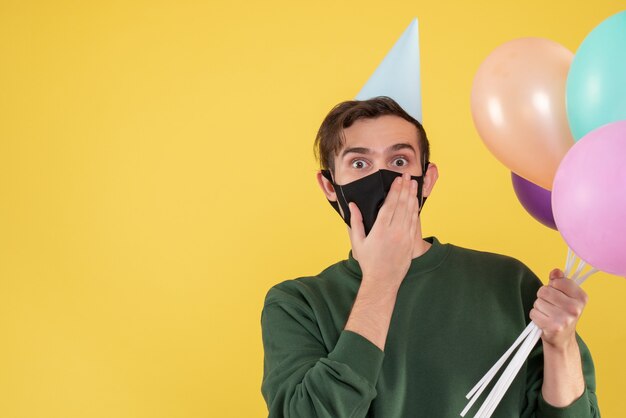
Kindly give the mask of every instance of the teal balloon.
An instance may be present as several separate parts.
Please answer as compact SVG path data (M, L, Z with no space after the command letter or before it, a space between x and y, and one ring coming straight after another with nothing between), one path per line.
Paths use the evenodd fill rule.
M566 86L566 106L569 125L576 142L592 130L609 123L626 119L626 11L622 11L606 19L590 32L581 44L574 57L568 75Z

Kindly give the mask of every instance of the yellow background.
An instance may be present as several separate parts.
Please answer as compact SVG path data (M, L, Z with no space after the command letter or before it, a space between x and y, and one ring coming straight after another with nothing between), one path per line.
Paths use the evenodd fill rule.
M1 0L0 17L0 416L7 418L63 418L256 417L268 415L260 391L263 364L259 317L265 292L278 281L315 273L347 255L349 244L344 225L317 189L312 144L319 123L334 103L354 97L414 16L420 19L424 122L432 143L433 161L439 164L440 179L423 213L424 233L463 246L508 254L523 260L543 279L552 267L563 267L567 250L558 233L541 226L523 211L511 189L509 172L490 155L472 127L469 100L472 79L480 63L497 45L522 36L548 37L574 51L588 33L605 18L624 7L620 0L583 2L534 0L523 2L477 1L260 1L256 2L146 1L72 1L38 2ZM622 417L626 402L621 392L626 366L622 354L626 341L626 280L598 274L584 285L591 298L579 328L594 354L603 417Z

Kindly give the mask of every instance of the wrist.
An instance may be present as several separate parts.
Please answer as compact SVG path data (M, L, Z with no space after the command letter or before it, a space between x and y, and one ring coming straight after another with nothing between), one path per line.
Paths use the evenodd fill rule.
M357 294L345 327L346 330L354 332L369 340L384 351L385 343L396 301L397 291L389 286L385 289L381 291L381 286L369 285L366 283L362 283Z
M358 293L363 296L371 295L374 299L380 299L381 297L396 298L401 282L402 281L390 280L386 277L381 277L373 275L364 274L362 278Z
M574 351L578 353L578 345L575 334L573 334L565 338L554 341L542 339L544 353L547 352L554 355L564 356Z
M544 355L544 367L542 391L542 396L547 403L555 407L565 407L569 405L577 399L584 393L585 385L582 369L582 362L579 348L574 335L572 340L568 339L562 344L554 344L544 343L543 351Z

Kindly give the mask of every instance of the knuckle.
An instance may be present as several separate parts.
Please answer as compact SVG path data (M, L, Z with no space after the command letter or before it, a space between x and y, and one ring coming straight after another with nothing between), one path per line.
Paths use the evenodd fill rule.
M584 304L586 305L588 303L589 297L587 293L585 291L581 290L581 299L583 303Z
M545 333L547 333L554 334L556 331L556 326L552 323L548 322L543 324L542 328Z
M543 298L541 297L545 297L548 291L548 290L547 286L543 286L539 288L537 292L537 296Z
M585 311L585 306L582 304L577 304L575 309L576 313L576 317L580 317L583 313L584 309Z
M579 311L578 307L574 304L570 305L565 309L565 311L568 315L567 316L568 319L579 315Z
M554 280L548 285L553 289L554 289L562 291L562 284L560 283L564 280Z

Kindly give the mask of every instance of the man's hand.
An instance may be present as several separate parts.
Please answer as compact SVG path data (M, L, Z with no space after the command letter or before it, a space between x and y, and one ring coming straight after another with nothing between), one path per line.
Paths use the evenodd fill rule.
M544 370L542 390L543 397L546 402L557 407L564 407L569 405L577 399L584 393L585 387L579 348L576 339L576 325L582 313L588 298L585 292L572 280L565 278L561 270L556 269L551 272L549 285L541 287L537 293L538 297L530 313L530 317L543 331L542 337L544 361Z
M588 300L587 294L572 280L565 278L563 272L555 268L550 274L549 285L541 287L537 293L537 299L530 313L530 318L543 330L542 339L544 344L561 350L572 344L576 344L575 335L576 325Z
M379 212L373 227L369 234L365 235L361 214L356 204L350 202L351 220L351 227L349 233L354 257L357 259L362 270L364 280L384 281L385 287L397 291L409 268L413 252L418 219L417 182L411 179L409 173L404 173L402 177L396 178Z
M418 220L417 184L407 173L395 180L379 212L373 227L369 234L365 235L361 214L354 203L350 203L351 220L350 236L354 258L358 260L363 274L360 286L345 329L359 334L370 341L382 350L384 349L398 290L409 268L412 257Z

